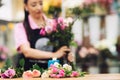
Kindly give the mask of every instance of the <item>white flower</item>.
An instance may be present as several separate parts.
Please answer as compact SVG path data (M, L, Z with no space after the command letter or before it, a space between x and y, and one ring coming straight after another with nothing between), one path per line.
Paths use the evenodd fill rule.
M43 74L41 76L41 78L49 78L49 74L48 71L47 71L43 72Z
M49 70L47 71L49 75L52 74L52 70Z
M57 61L56 63L55 61L54 66L58 68L59 66L60 68L60 65Z
M72 67L70 65L66 64L65 65L64 63L63 68L69 71L73 70L72 69Z
M69 27L69 25L73 23L73 19L71 17L67 17L69 18L64 19L64 22L65 26Z

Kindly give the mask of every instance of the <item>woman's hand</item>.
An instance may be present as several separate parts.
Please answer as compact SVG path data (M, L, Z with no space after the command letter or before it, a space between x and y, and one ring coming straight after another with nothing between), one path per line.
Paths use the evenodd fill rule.
M71 51L68 55L68 57L67 57L69 62L74 62L75 59L73 53Z
M54 57L59 58L63 57L66 53L66 51L70 51L70 49L66 46L64 46L62 47L54 53Z

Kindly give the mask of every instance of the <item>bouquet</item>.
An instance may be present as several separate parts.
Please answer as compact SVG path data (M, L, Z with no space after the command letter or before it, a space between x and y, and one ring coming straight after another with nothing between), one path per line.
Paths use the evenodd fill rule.
M47 69L49 70L44 71L41 76L43 78L50 78L48 77L53 78L59 78L72 77L77 77L84 76L85 73L84 72L74 71L73 71L71 66L67 64L64 64L63 66L60 64L56 62Z
M66 46L64 45L69 46L70 45L73 39L73 33L71 32L73 21L73 19L71 18L63 19L62 17L58 17L60 18L54 19L50 22L47 23L45 27L41 29L40 34L40 35L45 36L47 35L49 37L50 41L49 40L48 45L50 45L54 46L55 49L53 50L56 50L62 46Z
M0 76L2 79L10 78L14 78L23 77L23 79L36 78L41 78L39 77L44 78L58 78L73 77L81 77L85 75L87 73L78 71L73 71L72 66L68 65L69 64L64 64L63 66L60 64L56 62L53 64L46 70L41 69L37 64L34 64L32 68L30 70L24 71L24 67L23 69L24 64L24 60L22 58L20 63L21 65L21 67L17 68L9 67L6 69L1 69Z

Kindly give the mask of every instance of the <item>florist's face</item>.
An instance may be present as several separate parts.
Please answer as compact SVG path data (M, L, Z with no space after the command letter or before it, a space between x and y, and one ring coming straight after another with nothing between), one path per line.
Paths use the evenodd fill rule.
M25 9L28 11L31 16L35 18L39 18L42 12L42 8L43 2L42 0L28 0L28 1L25 5Z

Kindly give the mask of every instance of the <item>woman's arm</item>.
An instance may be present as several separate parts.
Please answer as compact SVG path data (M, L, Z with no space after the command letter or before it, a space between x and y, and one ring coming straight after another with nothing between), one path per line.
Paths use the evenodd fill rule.
M54 52L49 52L35 49L31 48L30 49L30 45L26 43L27 44L24 44L20 46L20 50L24 55L24 56L28 58L38 59L42 59L55 58L53 57L59 58L65 55L66 54L65 51L70 51L70 49L69 49L65 46L62 47L57 51L53 53Z

